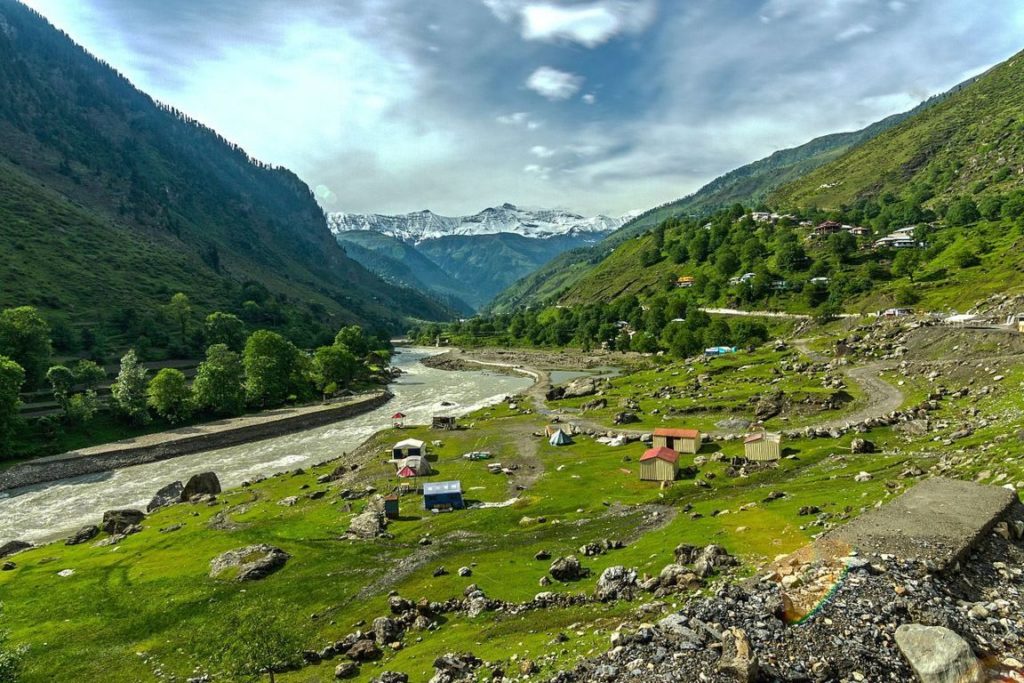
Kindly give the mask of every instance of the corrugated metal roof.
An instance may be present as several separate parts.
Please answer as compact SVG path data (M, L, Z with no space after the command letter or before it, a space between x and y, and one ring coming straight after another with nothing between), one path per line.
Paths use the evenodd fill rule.
M686 438L695 439L700 437L700 430L692 429L655 428L654 433L655 436L665 436L679 438Z
M670 463L674 463L678 461L679 455L676 451L665 447L647 449L640 459L641 462L653 459L660 459Z
M423 485L423 494L425 495L452 493L461 493L461 481L444 481L442 482L428 482Z

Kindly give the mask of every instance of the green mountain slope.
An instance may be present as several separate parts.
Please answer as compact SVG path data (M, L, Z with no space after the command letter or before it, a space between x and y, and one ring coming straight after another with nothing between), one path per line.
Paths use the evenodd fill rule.
M396 238L373 231L347 231L336 234L337 240L351 258L386 280L411 289L431 292L457 312L467 315L474 313L474 307L465 301L466 288L446 273L412 246Z
M968 84L954 97L950 97L836 160L779 189L769 196L772 206L815 206L835 208L863 199L881 197L887 193L902 194L912 190L925 202L934 205L959 195L979 195L1003 191L1019 185L1021 168L1024 164L1024 53L1019 53Z
M0 0L0 236L4 255L0 306L36 304L56 316L90 324L120 310L152 310L175 291L185 291L199 308L238 309L248 295L245 282L254 282L266 289L277 307L284 305L331 325L349 321L398 327L406 316L440 319L451 314L447 308L424 295L387 284L344 255L327 229L326 221L309 188L291 172L259 163L212 131L154 101L47 23L42 17L13 0Z

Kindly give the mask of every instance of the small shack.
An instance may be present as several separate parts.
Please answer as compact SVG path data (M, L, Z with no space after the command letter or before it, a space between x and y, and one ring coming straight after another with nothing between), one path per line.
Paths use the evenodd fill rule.
M399 429L404 427L404 420L406 416L402 412L398 412L392 416L393 426L395 428L399 428Z
M444 481L440 482L428 482L423 485L424 510L438 510L443 511L448 510L463 509L465 505L463 500L460 481Z
M781 434L762 431L747 435L744 440L745 458L751 462L771 462L778 461L781 457L781 444L782 438Z
M434 416L432 419L432 429L437 430L453 430L457 429L456 418L451 416Z
M390 494L384 498L384 514L389 519L397 519L399 516L399 497L395 494Z
M397 460L413 456L426 456L425 444L423 441L415 439L406 439L395 444L392 448L392 457Z
M674 450L679 453L694 454L699 452L701 445L702 437L699 430L693 429L656 428L653 433L652 446L656 448L663 447Z
M665 447L655 447L647 450L640 458L640 481L674 481L678 474L678 468L679 454L672 449Z
M551 435L548 440L550 445L556 446L571 445L573 442L570 436L560 429L556 429Z
M704 352L705 357L715 357L727 355L737 351L737 347L718 346L706 348Z

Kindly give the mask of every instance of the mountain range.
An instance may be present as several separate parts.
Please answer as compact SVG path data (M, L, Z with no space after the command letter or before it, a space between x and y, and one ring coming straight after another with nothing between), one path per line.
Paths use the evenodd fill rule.
M0 242L5 257L0 261L0 306L36 305L50 317L73 325L124 331L120 322L156 312L176 291L187 293L197 310L245 311L265 324L283 324L280 313L328 328L351 322L398 330L409 316L436 320L450 318L451 310L428 295L385 282L348 257L336 243L309 187L290 171L260 163L210 129L149 97L104 63L93 57L34 11L13 0L0 0Z
M536 270L563 252L596 244L626 223L632 216L617 218L605 216L587 217L563 210L522 208L506 203L469 216L450 217L424 211L401 215L334 213L328 214L328 223L337 240L351 257L385 279L400 285L429 292L464 314L469 314L489 303L493 297L520 278Z

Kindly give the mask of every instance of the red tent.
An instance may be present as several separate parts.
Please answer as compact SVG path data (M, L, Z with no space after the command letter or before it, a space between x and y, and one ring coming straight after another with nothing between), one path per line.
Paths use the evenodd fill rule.
M392 416L392 419L402 419L406 417L403 413L399 412Z
M416 471L411 468L407 466L405 466L398 470L397 475L402 478L409 478L416 477L417 475Z

